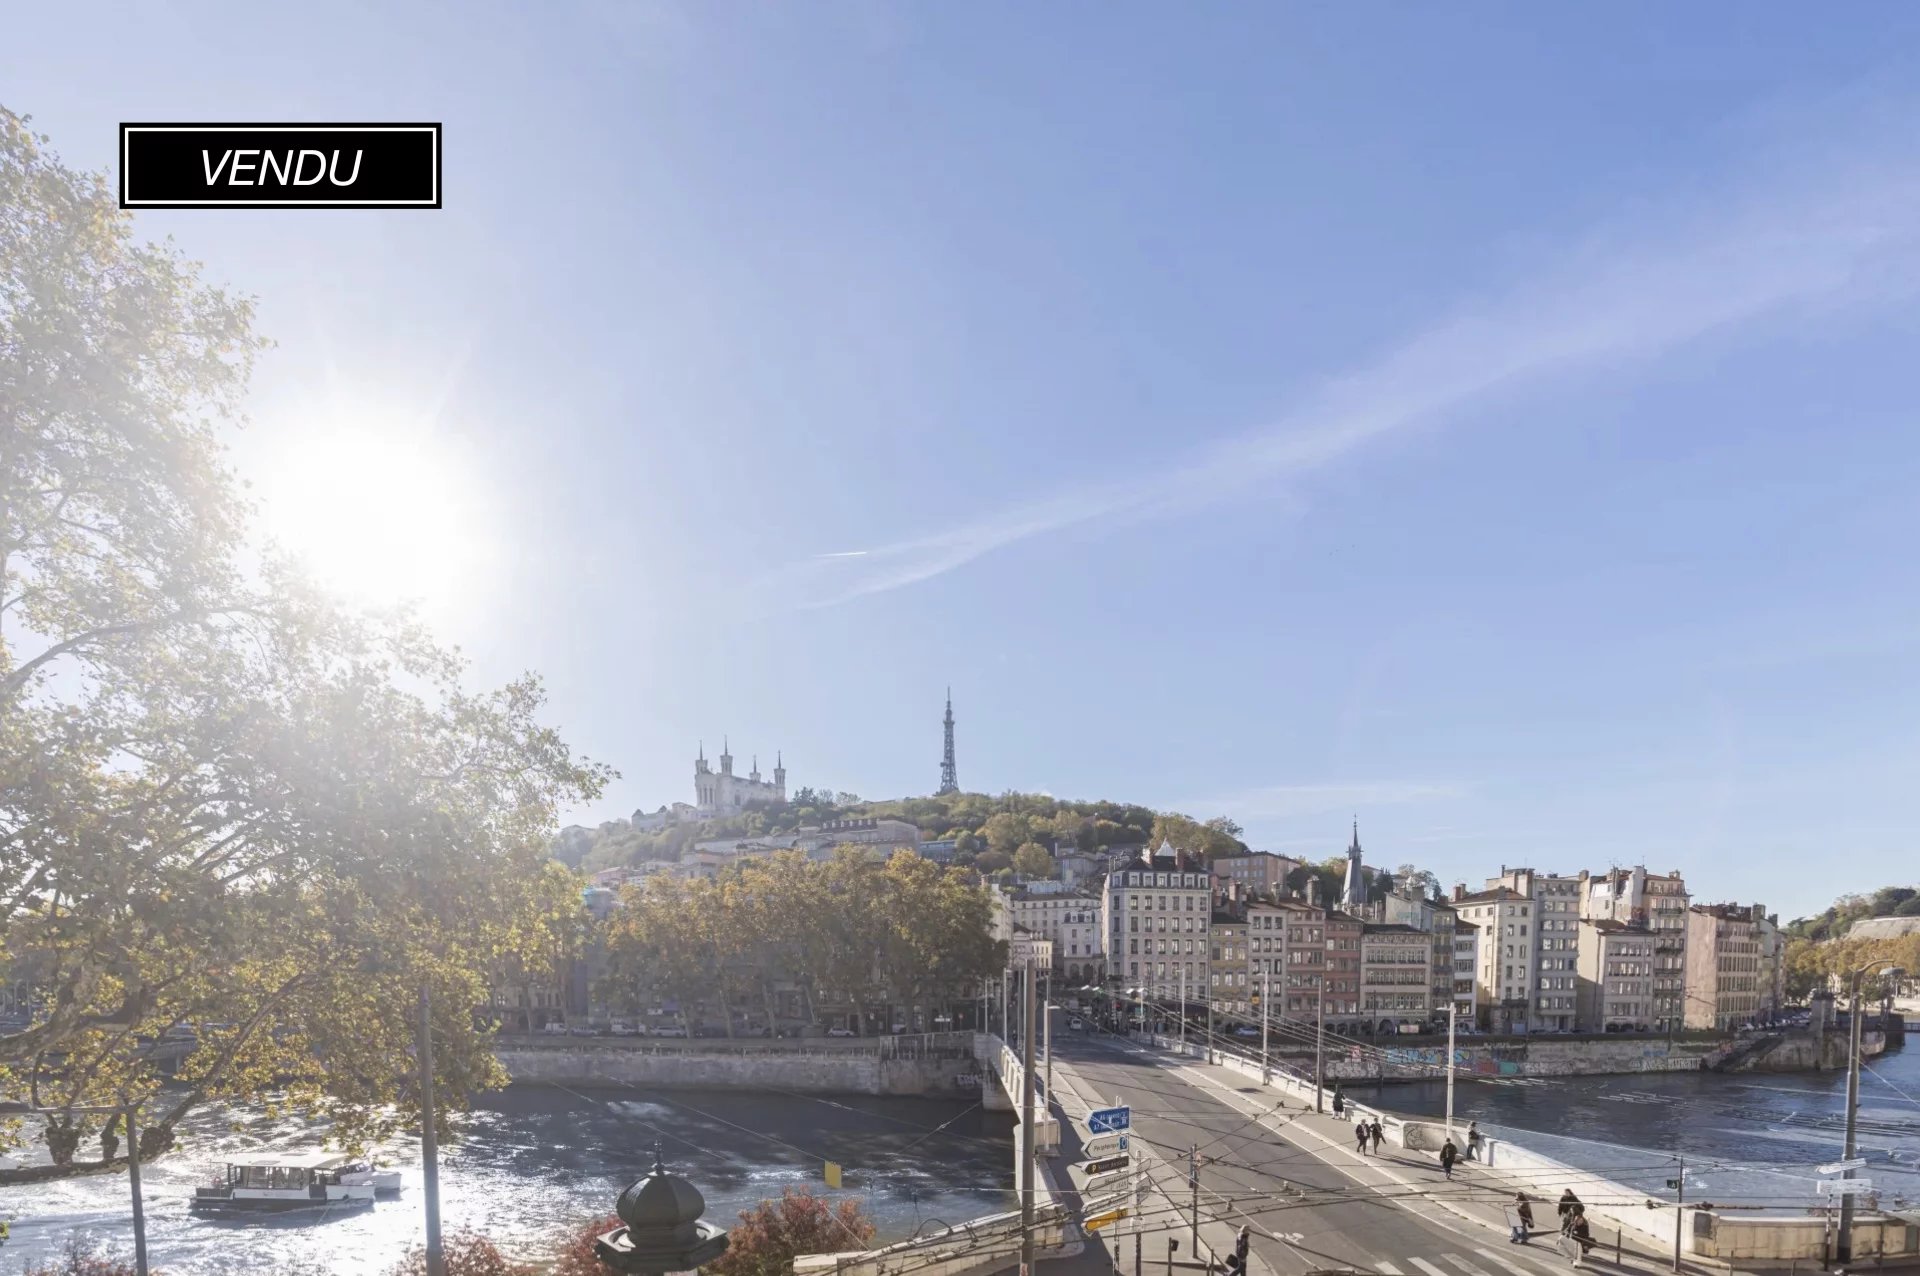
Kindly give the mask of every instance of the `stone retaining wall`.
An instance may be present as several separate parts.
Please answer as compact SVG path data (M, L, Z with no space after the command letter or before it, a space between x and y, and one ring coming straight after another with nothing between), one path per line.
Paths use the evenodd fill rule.
M495 1053L515 1084L764 1090L881 1095L951 1096L979 1094L982 1068L969 1051L901 1057L843 1050L801 1051L658 1051L590 1041L497 1047Z

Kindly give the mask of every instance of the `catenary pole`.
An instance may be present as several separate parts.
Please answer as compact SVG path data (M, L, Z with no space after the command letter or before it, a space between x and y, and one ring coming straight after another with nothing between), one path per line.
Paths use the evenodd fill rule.
M1022 1131L1020 1165L1021 1209L1021 1276L1032 1276L1034 1265L1033 1217L1034 1209L1034 1184L1036 1164L1035 1141L1035 1008L1033 967L1030 959L1022 963Z
M441 1230L436 1126L429 990L423 983L419 993L418 1013L419 1017L417 1056L422 1127L423 1187L425 1201L426 1248L425 1253L427 1276L446 1276Z
M1446 1105L1445 1126L1447 1139L1453 1137L1455 1066L1455 1052L1457 1005L1449 1005L1445 1101Z
M1317 1113L1324 1113L1324 990L1325 976L1324 971L1319 977L1317 988L1316 1009L1315 1088L1315 1109Z
M1262 1085L1267 1084L1270 1080L1269 1043L1269 1028L1271 1016L1271 959L1263 973L1261 1053L1262 1067Z

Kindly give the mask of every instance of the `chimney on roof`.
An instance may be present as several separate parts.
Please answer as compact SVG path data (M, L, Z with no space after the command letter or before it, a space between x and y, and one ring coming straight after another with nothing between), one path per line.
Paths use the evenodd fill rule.
M1467 888L1465 883L1456 883L1453 889L1453 901L1458 902L1464 900L1467 893Z

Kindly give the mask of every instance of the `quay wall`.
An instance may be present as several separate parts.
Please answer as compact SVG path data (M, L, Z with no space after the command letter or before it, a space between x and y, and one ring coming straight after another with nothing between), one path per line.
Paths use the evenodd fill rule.
M871 1044L842 1047L793 1044L787 1049L713 1042L665 1047L644 1040L555 1038L551 1043L534 1040L496 1042L495 1054L514 1084L759 1090L899 1096L954 1096L980 1093L982 1066L974 1057L969 1033L964 1047L893 1051Z
M1664 1039L1627 1037L1612 1039L1568 1039L1539 1038L1507 1042L1457 1042L1453 1058L1457 1076L1546 1077L1700 1070L1720 1046L1720 1042L1668 1042ZM1443 1075L1448 1057L1445 1046L1383 1046L1384 1059L1368 1050L1327 1048L1324 1073L1327 1079L1351 1084L1384 1081L1427 1081ZM1271 1052L1273 1064L1311 1076L1315 1057L1311 1048ZM1239 1047L1240 1052L1258 1058L1257 1041Z

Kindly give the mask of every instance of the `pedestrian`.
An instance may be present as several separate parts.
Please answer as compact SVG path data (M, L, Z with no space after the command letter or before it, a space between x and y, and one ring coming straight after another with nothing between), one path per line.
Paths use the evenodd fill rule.
M1332 1109L1336 1119L1344 1119L1345 1103L1342 1095L1337 1086L1332 1099Z
M1594 1244L1589 1225L1582 1207L1571 1214L1571 1225L1568 1230L1568 1234L1577 1247L1576 1252L1570 1256L1575 1264L1586 1257Z
M1531 1233L1533 1218L1529 1198L1523 1191L1516 1195L1515 1206L1511 1212L1514 1220L1510 1243L1528 1244Z
M1458 1150L1452 1139L1448 1138L1444 1143L1439 1155L1445 1177L1450 1180L1458 1154Z
M1356 1149L1363 1156L1367 1153L1371 1132L1370 1127L1364 1120L1356 1125Z
M1477 1128L1477 1122L1471 1122L1467 1134L1467 1157L1471 1160L1479 1160L1482 1137Z
M1371 1137L1374 1154L1379 1155L1384 1135L1383 1127L1380 1121L1376 1116L1371 1125Z
M1564 1192L1557 1205L1557 1210L1563 1230L1567 1224L1568 1216L1575 1211L1583 1211L1583 1205L1572 1189L1568 1188Z

